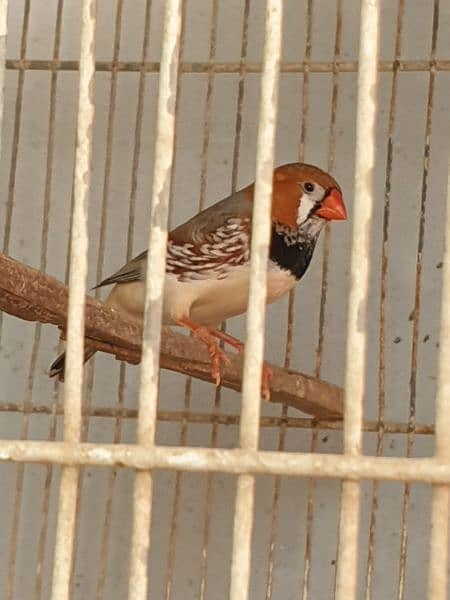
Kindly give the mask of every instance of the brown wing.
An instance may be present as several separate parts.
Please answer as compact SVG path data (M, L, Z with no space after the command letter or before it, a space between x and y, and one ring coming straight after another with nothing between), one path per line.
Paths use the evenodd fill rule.
M221 201L202 211L169 233L169 239L175 243L192 243L197 244L201 243L207 239L209 234L213 233L230 219L251 219L252 213L252 202L248 187L235 193Z
M183 224L179 226L169 233L169 240L178 245L190 243L197 245L207 240L209 235L213 233L230 219L242 219L251 218L252 208L251 195L247 188L233 194L199 213ZM145 270L147 251L144 251L134 258L112 275L100 282L94 289L117 283L124 283L141 280L145 277Z

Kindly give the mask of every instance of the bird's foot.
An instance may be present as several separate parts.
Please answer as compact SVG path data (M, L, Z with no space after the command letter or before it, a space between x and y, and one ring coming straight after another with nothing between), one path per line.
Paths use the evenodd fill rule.
M221 376L221 364L230 364L230 361L226 354L218 345L208 328L197 324L188 319L181 319L179 324L191 330L194 336L198 338L206 344L211 358L211 374L217 386L220 386Z
M211 373L215 381L217 387L220 385L221 377L221 365L230 364L230 360L224 351L214 342L208 344L208 350L210 354L211 358Z
M262 371L261 394L265 401L270 401L270 381L273 375L273 371L265 361L263 361L262 366ZM236 349L240 355L244 350L244 344L239 340L227 333L219 330L211 330L211 334L225 343L229 344Z
M262 366L262 377L261 392L262 396L265 401L270 401L270 382L273 375L273 371L265 361L263 361Z
M192 331L194 335L206 344L211 358L211 374L216 383L216 387L220 385L221 377L221 366L231 363L225 352L220 348L215 340L215 338L220 340L232 346L241 354L244 349L244 345L241 341L226 333L218 330L210 329L204 326L195 323L189 319L182 319L177 322ZM262 367L261 396L266 401L270 401L270 381L273 375L272 370L267 363L263 360Z

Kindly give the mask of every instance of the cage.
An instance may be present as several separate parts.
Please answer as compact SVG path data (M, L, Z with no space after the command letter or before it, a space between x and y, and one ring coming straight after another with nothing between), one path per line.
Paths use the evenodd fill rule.
M2 127L0 177L2 245L0 285L5 308L8 284L19 309L26 290L48 311L39 272L69 283L68 372L64 385L48 378L46 369L60 346L58 328L0 313L0 373L4 382L0 405L1 510L0 529L0 597L7 599L223 599L444 599L448 597L449 372L450 226L447 213L450 124L448 117L450 54L450 4L444 1L316 0L0 0L0 111ZM159 383L160 315L168 218L170 228L256 179L251 298L247 315L226 322L227 331L247 341L242 393L235 391L236 382L217 388L186 363L190 356L172 357L163 336ZM273 165L297 161L318 164L339 180L349 212L349 222L325 228L310 267L293 292L264 309L265 263ZM141 369L100 352L81 370L85 292L149 245L151 311L147 312ZM291 395L301 404L258 402L262 351L269 362L280 367L279 380L290 377ZM36 269L34 280L7 280L7 256ZM341 408L345 389L344 419L330 418L330 406Z

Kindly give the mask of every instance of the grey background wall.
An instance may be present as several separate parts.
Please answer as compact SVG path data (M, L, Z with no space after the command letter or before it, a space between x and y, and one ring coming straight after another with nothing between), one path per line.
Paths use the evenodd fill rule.
M387 249L385 348L385 420L407 425L411 410L418 425L433 423L445 205L450 133L449 105L450 73L439 68L432 83L427 68L431 50L433 2L405 0L401 58L411 69L399 72L392 145L392 174ZM66 62L56 74L56 95L50 112L52 75L50 69L19 69L10 62L6 77L4 126L0 172L0 224L7 254L62 279L66 278L77 96L77 72ZM150 197L158 73L146 73L136 192L133 196L133 163L140 74L136 71L97 72L96 105L90 211L89 286L124 263L127 252L130 198L135 201L135 219L130 228L133 255L145 248ZM310 59L315 62L333 63L338 3L341 7L342 24L339 60L351 64L335 77L337 106L334 126L334 173L343 188L350 216L349 223L333 225L329 245L328 277L320 377L343 385L353 182L357 74L352 66L358 51L359 3L355 0L285 0L283 63L303 62L308 30L307 9L312 6ZM260 477L257 483L251 598L265 598L269 576L272 598L327 600L333 597L340 482L283 479L276 488L274 478ZM152 598L199 599L203 579L205 599L220 600L227 597L235 484L233 477L157 473L150 567ZM406 493L401 483L380 483L371 545L369 539L374 485L363 483L360 598L417 600L425 598L431 489L415 484ZM260 74L239 75L245 0L219 0L215 61L238 66L213 76L204 202L210 205L230 192L234 163L239 187L254 179ZM1 465L2 489L0 500L0 596L4 598L48 598L55 530L59 469L37 466ZM82 479L73 598L124 598L126 593L133 473L85 468ZM60 439L62 420L50 412L63 395L44 374L58 347L58 332L6 317L2 320L0 346L1 407L0 438ZM276 163L298 160L303 127L305 160L328 167L333 77L329 64L326 72L287 72L281 74ZM157 440L160 444L212 445L235 447L239 441L237 424L213 426L207 420L214 410L230 416L239 415L240 395L223 390L216 410L214 387L193 380L187 397L185 377L162 372L160 406L167 419L158 421ZM208 73L187 72L181 75L171 222L176 225L196 212L199 203ZM379 397L381 257L389 118L393 72L387 69L380 74L377 123L376 208L373 229L370 336L365 418L377 420ZM10 7L7 58L32 60L35 67L53 56L57 0L15 0ZM322 279L322 242L309 270L296 290L291 365L305 373L316 373ZM118 362L101 355L86 372L85 404L94 408L137 407L138 367L127 367L121 374ZM213 1L187 0L182 62L208 63ZM410 314L414 307L427 107L432 95L429 177L427 187L417 337L417 368L411 376L414 329ZM124 0L118 60L141 62L145 19L145 1ZM286 450L341 453L341 432L290 427L284 432ZM92 417L84 422L88 441L135 441L135 418ZM285 357L288 303L286 298L268 309L266 359L282 365ZM59 57L63 61L76 61L79 52L80 2L64 0ZM97 61L113 60L117 1L98 0ZM249 3L247 63L261 63L265 2L253 0ZM396 31L397 1L382 2L381 59L392 64ZM152 0L147 61L159 61L164 2ZM450 61L450 3L440 0L436 57ZM407 435L386 433L383 439L382 454L403 457L407 451ZM411 456L428 456L433 452L433 436L417 434L411 438ZM280 441L279 426L262 427L261 449L278 449ZM206 422L183 424L174 417L187 407ZM364 451L376 453L377 434L365 433ZM229 322L230 332L243 338L245 318ZM236 116L240 92L242 96L242 128L236 140ZM279 417L281 408L263 405L263 415ZM48 140L52 128L54 148L47 173ZM369 554L372 595L365 596ZM271 549L272 515L278 520ZM201 550L209 526L206 560ZM274 489L279 490L278 507L274 514Z

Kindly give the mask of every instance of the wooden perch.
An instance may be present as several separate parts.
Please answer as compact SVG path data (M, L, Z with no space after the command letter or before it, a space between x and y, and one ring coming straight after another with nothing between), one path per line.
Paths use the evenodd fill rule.
M53 324L64 330L66 326L68 299L68 288L56 279L10 258L0 253L0 310L25 320ZM288 405L322 420L341 419L343 412L343 393L341 388L323 381L286 369L271 366L274 372L271 382L271 401ZM117 359L135 364L140 363L141 331L138 326L123 319L119 313L90 297L86 297L86 335L98 350L115 355ZM207 381L212 381L209 354L202 343L184 335L175 333L167 327L163 331L160 361L161 367ZM234 354L229 354L230 364L222 367L222 385L237 391L241 390L242 370L242 358Z

